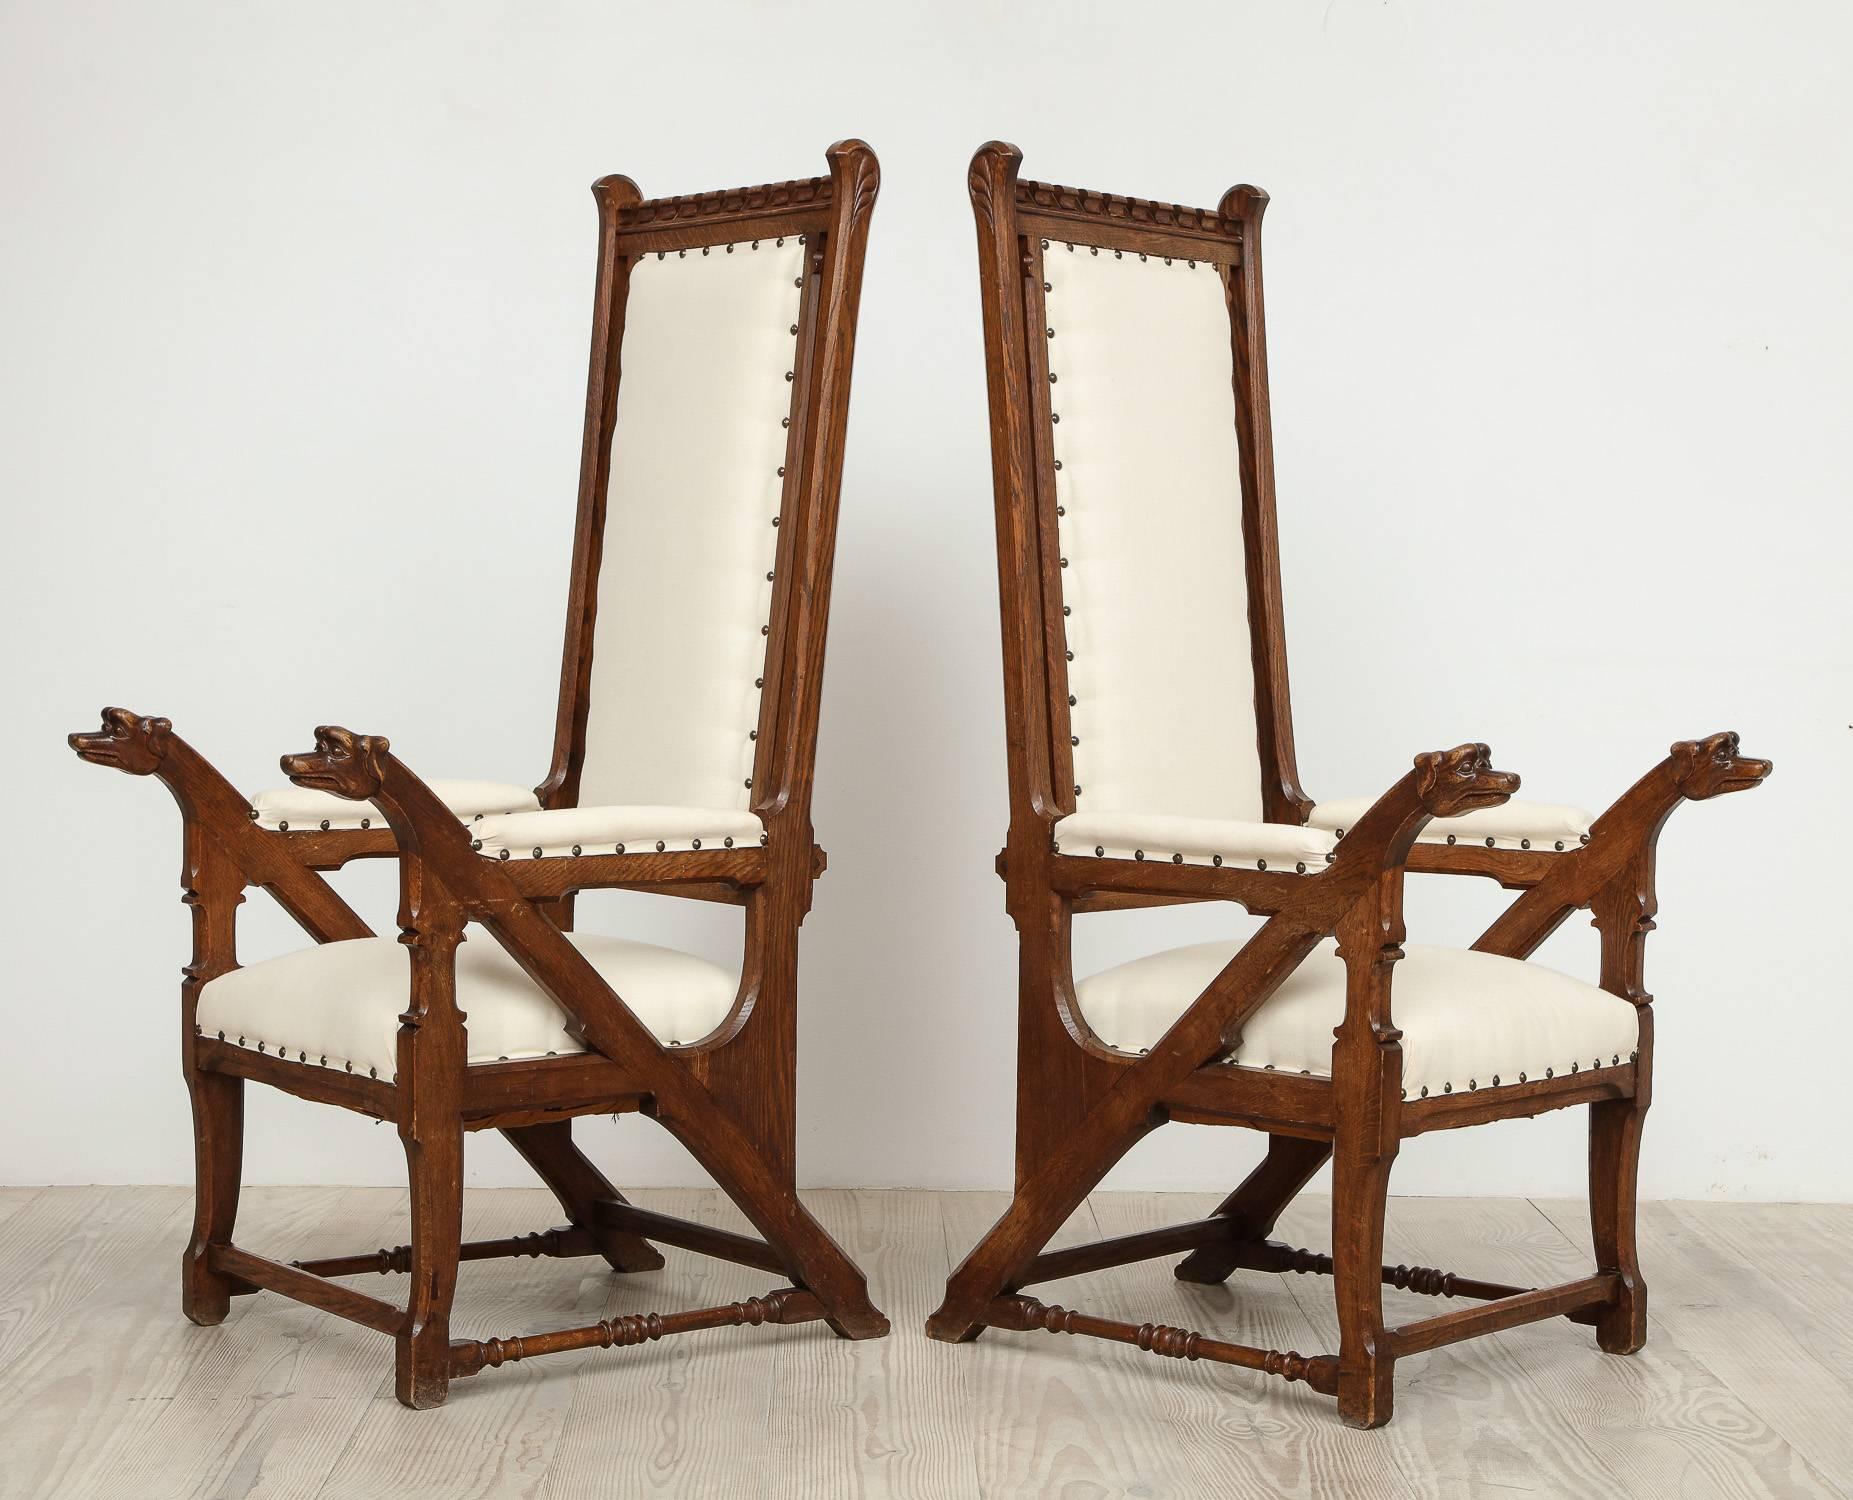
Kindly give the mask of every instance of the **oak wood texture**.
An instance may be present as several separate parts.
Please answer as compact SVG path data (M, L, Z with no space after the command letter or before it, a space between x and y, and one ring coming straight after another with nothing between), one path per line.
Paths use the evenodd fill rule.
M933 1338L963 1343L989 1327L1085 1334L1163 1355L1247 1365L1333 1395L1347 1424L1374 1428L1390 1420L1398 1358L1557 1315L1593 1325L1603 1351L1633 1354L1645 1341L1646 1292L1637 1256L1636 1174L1651 1077L1653 1015L1641 974L1644 934L1652 928L1657 833L1677 804L1756 786L1771 767L1741 754L1735 733L1680 743L1594 824L1584 845L1558 853L1417 846L1427 821L1504 802L1519 786L1478 743L1424 753L1345 835L1330 866L1311 875L1074 855L1054 846L1054 824L1074 809L1063 589L1044 351L1043 256L1054 242L1207 260L1224 280L1231 344L1243 558L1251 646L1263 813L1270 822L1303 824L1313 804L1297 773L1281 595L1261 251L1265 192L1237 185L1211 211L1023 180L1017 148L991 141L973 156L968 182L977 228L999 566L1010 824L998 867L1020 943L1015 1195L955 1271L926 1329ZM1523 961L1574 911L1588 910L1601 934L1600 985L1638 1008L1640 1050L1607 1066L1490 1089L1405 1100L1393 997L1406 871L1488 878L1519 894L1473 946ZM1405 1137L1588 1104L1592 1269L1554 1286L1505 1284L1384 1262L1390 1170ZM1156 1044L1134 1057L1094 1036L1076 1004L1070 935L1076 913L1199 900L1231 900L1265 922ZM1183 1250L1177 1279L1213 1288L1238 1269L1329 1273L1337 1312L1336 1354L1229 1342L1177 1325L1115 1319L1017 1294L1028 1283ZM1045 1249L1110 1167L1146 1134L1169 1121L1245 1126L1267 1133L1268 1156L1208 1219L1081 1248ZM1347 967L1346 1006L1327 1079L1231 1066L1244 1022L1326 937ZM1334 1170L1329 1256L1271 1240L1274 1223L1327 1160ZM1384 1285L1480 1298L1479 1305L1391 1323L1384 1313Z
M825 864L809 815L857 310L879 165L862 141L832 145L824 177L668 199L646 199L627 177L596 182L599 241L587 407L553 761L538 793L545 808L573 806L583 768L595 616L612 454L629 265L644 254L775 237L795 237L805 249L771 607L752 776L761 847L493 861L475 854L466 830L382 738L323 726L311 751L281 761L296 783L379 805L384 826L352 831L259 829L247 800L162 719L106 708L101 730L69 737L81 759L164 781L183 812L183 899L192 911L194 943L181 990L180 1041L194 1119L197 1197L182 1273L182 1311L207 1327L225 1319L233 1298L263 1288L395 1337L395 1395L415 1409L442 1404L452 1378L519 1361L727 1326L825 1321L844 1339L877 1338L889 1329L858 1268L797 1198L795 1095L798 932ZM400 862L399 938L411 952L411 978L392 1082L281 1059L202 1035L194 1021L200 988L238 966L234 917L248 887L267 889L316 943L372 935L319 872L379 856ZM232 1243L240 1199L243 1090L249 1081L395 1123L406 1158L412 1215L408 1242L393 1249L283 1262ZM648 890L745 907L741 986L730 1015L707 1039L662 1045L569 942L575 892L592 887ZM575 1323L561 1332L453 1340L450 1314L462 1261L599 1255L612 1270L638 1276L665 1265L651 1239L754 1266L771 1282L700 1308ZM634 1210L572 1140L574 1116L643 1113L679 1139L749 1218L758 1239ZM587 1053L469 1067L453 961L466 924L480 924L570 1016ZM463 1240L462 1155L467 1131L498 1128L548 1187L568 1223L537 1234ZM389 1303L334 1278L368 1272L405 1274L403 1305ZM662 620L661 630L701 629L701 621Z
M587 1349L509 1365L464 1385L448 1407L409 1421L380 1377L385 1337L280 1298L258 1297L214 1329L174 1325L171 1255L187 1237L191 1194L181 1188L15 1188L0 1197L0 1498L323 1500L636 1500L636 1496L964 1497L1284 1495L1334 1500L1447 1496L1846 1496L1853 1441L1843 1414L1853 1395L1853 1205L1642 1204L1641 1238L1655 1271L1656 1337L1632 1360L1590 1359L1581 1330L1557 1320L1441 1348L1412 1363L1398 1420L1367 1443L1333 1433L1327 1396L1241 1368L1153 1358L1131 1345L1026 1334L994 1335L982 1357L912 1336L843 1344L803 1327L722 1330L610 1351ZM706 1257L672 1255L664 1268L637 1278L590 1275L586 1260L523 1259L463 1268L454 1318L475 1330L584 1325L659 1308L717 1305L763 1293L775 1278ZM1074 1279L1036 1293L1113 1318L1187 1324L1225 1341L1287 1350L1331 1347L1333 1309L1313 1277L1255 1273L1232 1287L1186 1286L1153 1260ZM903 1324L925 1314L951 1257L1001 1211L1006 1194L807 1191L809 1207L868 1271L874 1297ZM1582 1203L1392 1198L1388 1238L1391 1258L1415 1262L1448 1253L1515 1284L1567 1280L1587 1258ZM239 1229L258 1247L295 1246L316 1257L395 1240L405 1225L404 1190L247 1188ZM1063 1238L1078 1245L1209 1215L1217 1200L1208 1194L1094 1193ZM476 1241L511 1236L555 1210L539 1188L466 1192L465 1233ZM741 1216L715 1191L647 1189L630 1195L646 1209L737 1231ZM1299 1244L1324 1231L1327 1199L1304 1194L1283 1215L1278 1234ZM1437 1309L1434 1300L1388 1290L1386 1308L1399 1323Z

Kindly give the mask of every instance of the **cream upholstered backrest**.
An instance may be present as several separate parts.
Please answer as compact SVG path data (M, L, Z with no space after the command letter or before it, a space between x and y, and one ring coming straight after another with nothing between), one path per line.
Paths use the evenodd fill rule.
M641 255L630 268L593 634L580 805L632 804L745 809L749 804L792 398L805 250L798 236Z
M1076 807L1084 812L1136 812L1261 821L1263 813L1247 593L1230 324L1221 277L1212 263L1056 240L1043 247L1047 358Z

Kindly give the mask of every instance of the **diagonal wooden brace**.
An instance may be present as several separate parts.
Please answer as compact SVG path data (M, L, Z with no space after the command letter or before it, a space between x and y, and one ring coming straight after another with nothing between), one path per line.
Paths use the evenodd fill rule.
M481 858L470 847L468 834L427 786L391 752L387 740L328 726L318 729L316 751L282 758L283 769L297 784L379 804L400 842L407 890L429 880L443 885L467 919L480 922L536 984L574 1018L587 1044L608 1057L621 1060L649 1093L648 1111L689 1150L761 1233L793 1280L819 1298L833 1327L848 1337L877 1337L888 1332L888 1321L869 1300L864 1276L798 1200L785 1176L773 1167L729 1104L704 1087L687 1058L663 1046L552 921L516 888L497 862Z
M926 1324L929 1336L954 1343L975 1337L985 1325L992 1300L1022 1278L1048 1240L1101 1178L1141 1136L1163 1121L1163 1099L1195 1071L1228 1055L1246 1021L1325 937L1347 920L1379 911L1386 884L1399 894L1402 862L1428 820L1502 803L1518 788L1518 777L1492 769L1488 748L1477 743L1417 756L1412 769L1384 794L1355 827L1332 866L1306 881L1240 950L1145 1055L1127 1066L1074 1127L1066 1130L1039 1170L1019 1171L1017 1190L1009 1207L950 1277L945 1299Z
M1222 1283L1241 1262L1234 1244L1266 1240L1281 1213L1332 1155L1331 1143L1271 1134L1265 1158L1215 1210L1215 1216L1229 1221L1229 1239L1219 1243L1200 1245L1173 1269L1177 1279L1204 1284Z
M1231 960L1190 1008L1137 1063L1129 1066L1069 1135L1059 1157L1021 1185L1005 1213L952 1274L942 1306L928 1319L927 1332L935 1338L956 1343L975 1337L985 1323L986 1306L1022 1272L1093 1187L1141 1136L1159 1123L1159 1100L1184 1077L1226 1050L1225 1034L1239 1026L1312 950L1320 936L1284 914L1271 919Z

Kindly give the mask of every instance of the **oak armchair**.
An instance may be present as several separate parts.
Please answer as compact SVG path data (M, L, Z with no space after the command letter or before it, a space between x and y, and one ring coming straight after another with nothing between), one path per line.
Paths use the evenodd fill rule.
M381 738L324 726L310 752L282 758L291 785L247 801L162 719L105 709L101 732L70 737L81 758L165 781L181 807L194 945L182 988L182 1062L194 1106L197 1212L182 1268L182 1310L197 1324L219 1323L234 1296L271 1289L393 1336L398 1399L415 1408L441 1404L452 1379L534 1355L732 1325L824 1320L847 1338L887 1332L859 1271L795 1196L795 1034L798 931L824 863L809 819L820 691L857 308L878 163L864 143L832 146L827 177L701 195L648 200L623 176L596 183L600 238L586 423L553 765L537 793L479 783L422 781ZM410 1245L375 1253L283 1265L234 1244L247 1081L396 1123L412 1188ZM622 1316L558 1333L453 1341L448 1322L460 1261L515 1255L600 1256L623 1274L662 1266L659 1243L758 1267L790 1283L724 1307ZM760 1239L666 1217L628 1204L572 1141L574 1116L630 1111L653 1117L696 1157L760 1232ZM573 933L574 893L591 887L648 890L743 906L745 950L738 973L651 944ZM460 1242L464 1134L500 1129L561 1202L565 1226L506 1241ZM318 873L367 856L399 860L399 935L377 937ZM267 889L315 941L310 948L240 968L234 914L251 886ZM362 1272L410 1274L403 1308L340 1282Z
M1510 801L1519 779L1493 768L1483 744L1427 754L1375 801L1315 804L1296 773L1280 589L1259 238L1266 194L1237 186L1211 212L1019 179L1016 148L991 142L971 162L989 387L1006 695L1011 822L1000 868L1020 944L1015 1198L952 1276L928 1333L961 1342L989 1327L1093 1335L1177 1358L1219 1361L1310 1383L1358 1427L1389 1420L1396 1360L1440 1345L1559 1314L1593 1326L1604 1351L1633 1353L1645 1338L1646 1291L1634 1250L1636 1168L1651 1079L1653 1016L1641 975L1644 935L1653 926L1655 839L1676 804L1754 786L1771 768L1740 755L1735 734L1682 743L1602 815ZM1381 1262L1389 1173L1404 1137L1587 1104L1595 1267L1586 1279L1540 1290ZM1022 1290L1041 1281L1183 1251L1179 1279L1220 1283L1236 1268L1333 1274L1341 1348L1317 1356L1238 1345L1183 1328L1123 1323L1040 1302ZM1108 1169L1147 1133L1168 1121L1247 1126L1268 1135L1265 1160L1206 1220L1052 1252L1042 1248ZM1076 984L1069 940L1075 914L1186 901L1230 901L1266 919L1253 938L1160 952ZM1407 871L1489 877L1520 894L1469 950L1403 946L1402 890ZM1279 1213L1329 1159L1334 1165L1330 1255L1271 1240ZM1525 961L1576 910L1589 909L1602 939L1598 985ZM1384 1283L1478 1304L1394 1328L1384 1323Z

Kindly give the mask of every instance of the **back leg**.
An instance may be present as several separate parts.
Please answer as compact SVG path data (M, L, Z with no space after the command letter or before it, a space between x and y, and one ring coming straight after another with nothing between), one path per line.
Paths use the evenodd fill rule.
M665 1263L660 1251L636 1234L599 1228L594 1206L601 1201L626 1201L573 1141L571 1119L504 1129L503 1135L554 1194L574 1226L591 1230L598 1235L601 1254L614 1271L629 1273L660 1269Z
M881 1337L889 1333L889 1319L870 1301L865 1275L799 1200L781 1160L760 1153L756 1142L721 1104L710 1096L690 1102L697 1106L684 1115L665 1108L664 1092L657 1095L657 1118L710 1175L779 1256L794 1281L820 1298L829 1324L840 1336L857 1339Z
M1215 1210L1215 1216L1231 1220L1231 1243L1264 1240L1271 1233L1280 1214L1332 1155L1331 1143L1270 1134L1265 1158ZM1224 1282L1237 1265L1237 1255L1226 1245L1206 1245L1191 1252L1173 1269L1176 1278L1205 1285Z

